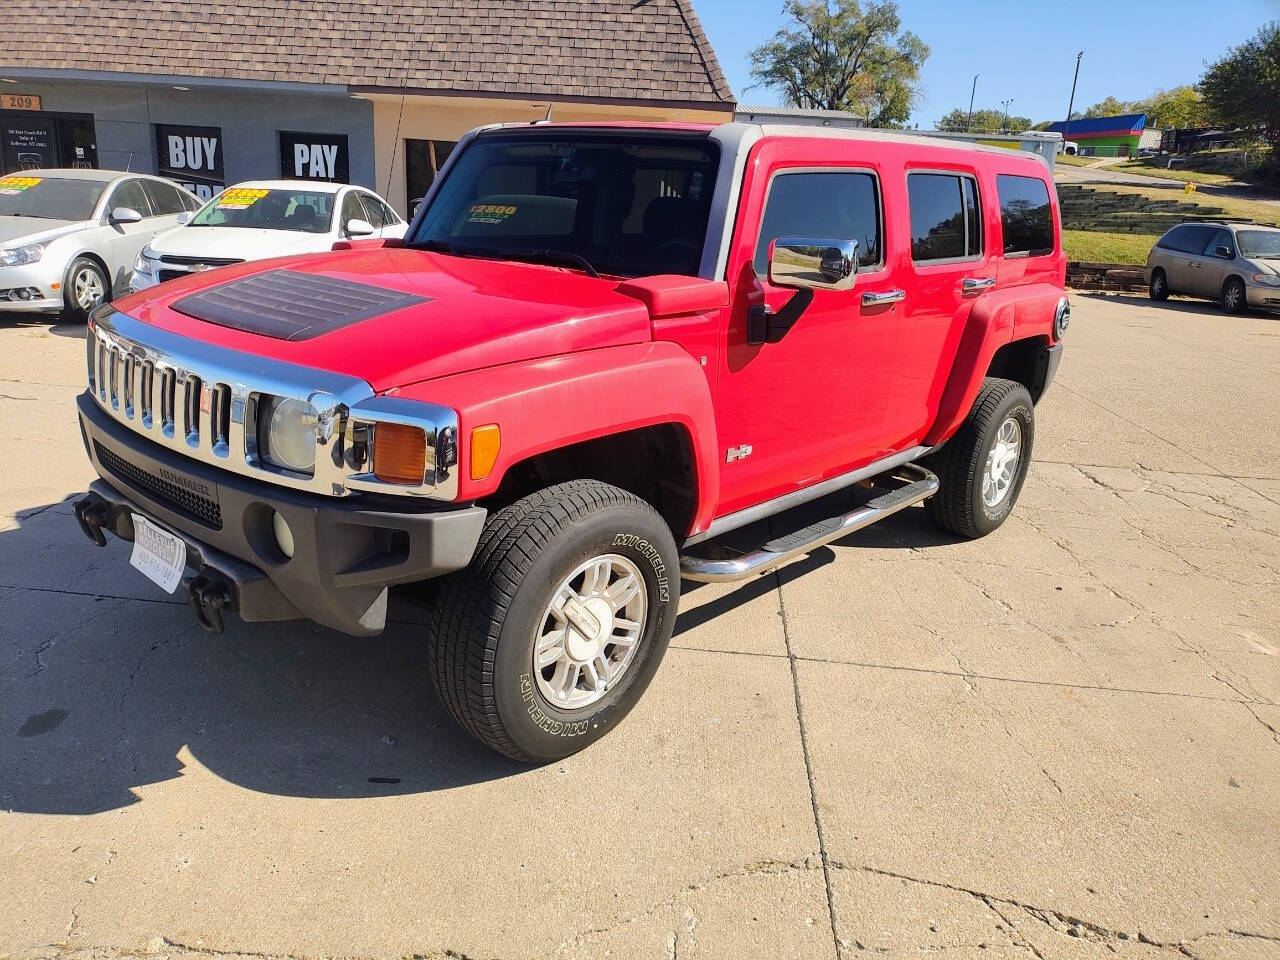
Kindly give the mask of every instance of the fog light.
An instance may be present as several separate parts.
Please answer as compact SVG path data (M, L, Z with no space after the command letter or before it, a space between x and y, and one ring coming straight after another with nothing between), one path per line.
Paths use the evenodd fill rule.
M292 559L295 551L295 543L291 529L281 514L273 511L272 518L272 527L277 545L286 558Z

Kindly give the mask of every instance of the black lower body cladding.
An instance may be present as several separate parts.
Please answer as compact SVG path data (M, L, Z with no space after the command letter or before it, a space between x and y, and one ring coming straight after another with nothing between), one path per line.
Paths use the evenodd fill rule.
M488 514L480 507L415 509L422 501L388 504L384 497L375 504L365 498L329 499L226 472L172 452L127 429L102 412L86 393L77 401L86 450L102 480L93 485L92 496L102 501L105 529L131 540L130 510L149 517L187 541L189 564L209 567L234 585L237 612L246 620L277 620L303 617L356 636L377 635L385 625L386 591L389 586L433 578L468 566ZM295 541L292 559L282 554L273 532L273 513L281 514Z

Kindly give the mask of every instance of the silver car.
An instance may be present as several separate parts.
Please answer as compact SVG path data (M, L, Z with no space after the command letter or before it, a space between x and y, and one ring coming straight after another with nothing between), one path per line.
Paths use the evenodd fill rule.
M1170 229L1151 250L1146 264L1146 278L1152 300L1164 300L1172 293L1217 300L1227 313L1240 313L1247 309L1280 310L1280 228L1241 223L1206 223L1183 223Z
M101 170L57 169L25 171L0 177L0 312L33 311L61 314L66 321L83 322L93 307L129 290L129 280L140 250L156 235L179 224L202 204L194 195L167 180L152 176Z

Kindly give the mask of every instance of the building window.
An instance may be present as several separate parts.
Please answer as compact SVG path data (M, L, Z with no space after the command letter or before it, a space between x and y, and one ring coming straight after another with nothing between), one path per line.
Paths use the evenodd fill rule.
M434 180L457 144L449 141L405 139L405 145L407 198L411 215L417 202L424 198Z
M1040 178L1007 175L998 175L997 187L1000 204L1003 239L1003 251L1006 256L1034 256L1051 254L1055 248L1052 213L1047 186Z
M856 240L859 246L858 261L861 266L878 265L881 259L878 184L873 174L861 172L816 172L812 173L784 173L776 176L770 187L754 260L756 274L763 278L768 276L768 254L771 243L780 237L791 236L836 240Z
M912 242L912 260L917 263L973 259L981 256L981 219L978 213L977 190L973 178L956 174L914 173L907 176Z

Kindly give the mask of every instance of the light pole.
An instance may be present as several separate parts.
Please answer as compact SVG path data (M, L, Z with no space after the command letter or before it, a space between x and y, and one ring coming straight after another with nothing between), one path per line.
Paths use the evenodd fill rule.
M1006 129L1009 111L1010 106L1014 99L1012 98L1001 101L1004 110L1004 114L1001 123L1000 132L1004 133Z
M1069 137L1069 130L1074 104L1074 97L1076 90L1080 66L1084 51L1080 51L1077 56L1075 71L1067 116L1064 126L1063 136L1065 153L1065 144Z
M976 84L979 74L975 74L973 80L973 85L971 91L971 99L969 109L968 118L966 126L966 132L971 132L972 119L974 104L974 97L976 93Z

